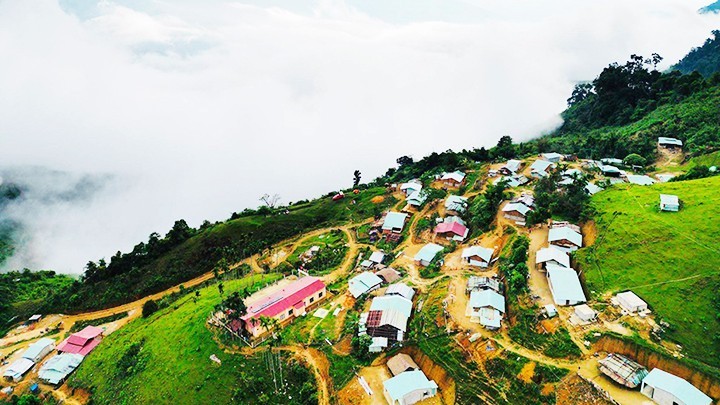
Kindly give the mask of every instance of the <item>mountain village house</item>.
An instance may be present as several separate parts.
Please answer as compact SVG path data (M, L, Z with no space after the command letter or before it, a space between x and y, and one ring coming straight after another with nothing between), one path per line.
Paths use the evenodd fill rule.
M570 268L570 256L565 252L553 246L540 249L536 252L536 266L538 270L545 270L548 265L560 266L566 268Z
M502 210L504 217L510 220L514 221L519 225L524 225L526 221L526 216L532 209L526 205L522 203L514 203L510 202L504 206Z
M456 171L449 173L444 173L440 179L444 186L450 188L458 188L465 184L466 174L460 171Z
M550 153L543 153L540 155L542 159L548 162L554 163L558 163L559 162L564 158L564 155L558 153L552 152L548 152Z
M642 380L641 392L656 403L660 405L676 405L680 404L687 405L709 405L713 403L713 400L686 380L657 368L655 368Z
M437 394L438 385L433 381L429 380L421 370L412 370L403 372L383 382L383 393L386 400L390 405L411 405L432 397Z
M60 353L65 353L78 354L82 356L85 356L91 352L100 342L102 338L103 329L95 326L88 326L80 331L72 334L57 346L57 351Z
M375 290L381 287L383 280L376 274L369 272L362 272L348 281L348 290L351 295L356 298Z
M467 248L463 249L462 253L462 257L463 261L467 262L470 266L474 266L483 268L487 268L491 262L494 250L480 246L472 246Z
M327 297L326 285L319 278L307 276L294 281L281 289L259 300L248 307L245 315L240 318L240 322L232 322L231 327L236 333L241 327L253 338L259 337L268 331L260 323L260 318L265 317L277 320L283 325L288 323L297 317L302 316L315 307Z
M519 160L512 159L507 161L505 165L501 167L498 171L500 173L507 176L515 175L519 171L522 166L523 162Z
M413 305L412 301L400 295L386 295L373 298L368 312L361 314L359 325L359 335L366 334L374 338L378 337L387 339L387 346L403 340L407 329L408 321L411 315Z
M422 185L419 181L409 181L411 182L404 183L400 186L400 190L405 194L406 198L415 192L418 192L422 190L423 186Z
M444 205L447 214L453 215L457 215L462 214L466 210L468 203L468 198L456 195L451 195L447 197Z
M536 160L530 167L530 175L535 178L540 178L547 177L555 166L555 164L551 162L543 160Z
M453 221L444 221L436 226L434 229L434 232L438 237L456 241L461 242L468 236L469 230L466 226L459 222Z
M659 137L658 140L658 146L670 149L676 149L674 148L682 149L683 143L681 140L675 138L665 137Z
M441 246L433 243L429 243L424 246L420 250L415 256L414 259L417 265L428 267L435 258L444 248Z
M680 205L678 196L674 195L660 194L660 210L663 211L675 212L679 211Z
M572 252L582 247L582 235L580 232L580 228L574 225L565 223L554 223L549 226L551 227L548 236L548 242L553 246L560 250L567 252Z
M587 301L585 296L579 279L576 271L571 268L566 268L559 266L547 265L547 278L549 287L555 304L562 306L570 306L579 304Z

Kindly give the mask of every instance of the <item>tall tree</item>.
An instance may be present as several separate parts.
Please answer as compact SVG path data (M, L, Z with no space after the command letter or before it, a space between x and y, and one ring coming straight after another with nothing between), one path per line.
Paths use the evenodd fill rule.
M354 176L353 187L356 188L360 183L361 177L361 173L359 170L355 170L353 176Z

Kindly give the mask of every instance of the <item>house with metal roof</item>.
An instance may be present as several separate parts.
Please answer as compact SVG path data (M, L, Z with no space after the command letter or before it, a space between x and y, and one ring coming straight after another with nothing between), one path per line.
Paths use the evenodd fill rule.
M536 265L538 269L545 269L547 264L558 265L566 268L570 268L570 256L566 252L559 249L554 246L549 247L540 249L536 252Z
M422 247L419 252L415 255L414 259L416 263L422 266L428 266L444 248L441 246L433 243L429 243Z
M387 284L393 283L401 278L401 276L399 272L393 268L387 267L380 270L374 273L384 280Z
M3 374L4 379L10 382L17 382L21 381L23 377L35 364L35 362L27 358L21 357L10 364Z
M552 152L548 152L550 153L542 153L541 156L544 160L552 163L556 163L560 161L564 158L564 155L558 153Z
M411 301L413 298L415 293L413 288L404 283L395 283L397 284L392 284L385 290L385 296L398 295L407 299Z
M502 210L504 217L510 220L514 220L517 224L524 225L525 223L527 214L532 210L531 208L522 203L516 203L510 202L503 207Z
M581 304L574 307L574 315L582 322L587 322L585 323L593 322L597 320L597 312L590 307L586 304Z
M470 292L470 298L466 307L466 316L470 317L470 322L479 323L489 330L496 330L500 328L503 315L505 312L505 300L504 296L490 289L476 290Z
M461 242L468 236L469 230L466 226L458 222L443 222L437 225L434 229L434 233L439 237L445 238Z
M444 173L440 179L444 186L448 187L452 187L454 188L459 187L464 184L466 176L464 172L460 171L457 171L449 173Z
M495 180L493 184L497 185L501 182L506 182L507 187L511 188L518 187L527 183L531 180L525 176L521 174L516 174L518 175L502 176Z
M547 265L547 278L550 290L555 304L563 306L580 304L587 301L582 288L577 272L571 268L566 268L559 266Z
M520 169L522 167L523 161L519 160L512 159L507 161L505 165L501 167L498 171L503 174L508 176L516 174Z
M582 247L582 234L568 226L562 226L560 227L554 227L549 230L548 237L548 242L556 248L566 252L574 251Z
M423 188L422 184L420 182L410 181L411 182L404 183L400 186L400 190L406 195L406 197L412 194L412 193L421 191Z
M383 252L379 251L374 251L370 256L368 260L376 264L381 264L385 258L385 254Z
M383 281L379 276L371 272L366 271L359 274L348 281L348 290L353 297L357 298L372 291L378 289L382 285Z
M602 165L598 165L599 170L601 171L603 175L610 177L618 177L623 173L620 169L613 165L601 164Z
M661 405L710 405L714 401L708 396L686 380L657 368L655 368L642 380L641 393L650 398L655 402Z
M90 353L100 342L102 338L103 329L95 326L88 326L80 331L72 334L57 346L57 351L61 353L66 353L79 354L84 356Z
M635 388L640 385L642 381L648 374L647 369L636 362L624 356L610 352L605 359L598 360L598 367L601 372L616 382L631 389Z
M415 207L419 207L423 205L427 199L428 195L425 189L420 191L416 191L409 195L406 200L407 204Z
M648 311L648 304L633 292L631 291L626 291L617 294L615 298L617 304L621 307L626 311L630 313L640 313Z
M618 158L602 158L601 161L601 163L611 165L623 165L623 160Z
M388 339L385 337L373 337L371 341L371 343L368 348L369 353L377 353L381 352L386 348L388 347Z
M37 363L55 349L55 340L46 337L38 340L31 344L21 356Z
M247 313L231 325L231 329L237 330L244 328L251 337L259 337L268 331L258 322L262 316L275 319L283 324L291 322L296 317L305 315L307 311L317 306L327 295L326 284L320 279L315 277L307 276L287 284L283 288L268 295L248 306Z
M81 363L84 357L83 355L72 353L62 353L51 358L43 364L38 373L38 378L45 383L56 386L61 384Z
M637 185L644 185L642 186L652 185L656 183L656 181L650 177L646 175L627 175L627 179L629 183Z
M390 345L403 340L405 332L407 331L407 324L412 311L412 301L400 295L387 295L385 296L375 297L372 302L366 316L360 316L365 321L361 321L360 329L364 330L370 337L386 337Z
M419 370L420 368L414 361L410 356L404 353L399 353L387 360L386 365L391 372L394 377L404 372L416 370Z
M682 148L683 144L684 143L680 140L675 138L667 137L659 137L658 140L658 145L661 146L668 148L673 148L678 147Z
M462 259L471 266L475 266L483 268L487 268L491 262L494 251L494 249L492 249L476 245L463 249L461 255Z
M451 195L447 197L444 205L447 212L452 213L458 214L462 213L466 210L468 203L468 198L457 195Z
M401 373L383 382L384 394L385 398L390 405L411 405L436 395L438 386L434 381L428 380L424 373L420 370L414 370Z
M588 182L585 187L585 191L586 191L588 195L593 195L603 190L604 189L600 187L593 183Z
M660 211L666 211L675 212L679 211L680 205L678 196L674 195L660 194Z
M405 223L408 217L408 214L396 212L388 212L386 215L381 228L384 233L400 233L404 230Z
M530 173L531 177L540 178L545 177L549 175L551 170L555 167L555 163L544 160L536 160L530 167Z

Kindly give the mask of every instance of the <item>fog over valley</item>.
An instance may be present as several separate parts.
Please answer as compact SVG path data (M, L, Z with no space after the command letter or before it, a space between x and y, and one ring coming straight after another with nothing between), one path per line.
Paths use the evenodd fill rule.
M403 154L419 158L434 151L493 146L503 134L522 141L549 132L561 123L560 114L576 82L591 79L610 61L623 62L632 54L664 56L661 68L668 68L694 46L699 46L720 21L720 16L696 12L708 2L680 0L590 1L422 0L411 11L399 1L314 1L302 6L290 1L172 2L46 0L38 2L0 0L0 174L5 184L17 183L23 196L0 203L0 225L14 227L18 246L1 270L29 268L80 274L86 262L127 250L153 232L164 234L180 217L196 228L205 220L225 220L234 212L259 206L262 193L281 194L283 204L350 187L357 168L366 182L382 174Z

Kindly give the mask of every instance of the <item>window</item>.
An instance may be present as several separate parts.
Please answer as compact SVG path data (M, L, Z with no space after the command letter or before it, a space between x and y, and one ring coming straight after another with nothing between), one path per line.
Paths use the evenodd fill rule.
M288 316L289 318L292 314L292 310L289 310L288 312Z
M314 297L311 297L309 301L311 304L314 302Z
M319 293L319 298L323 297L324 293L322 292Z

